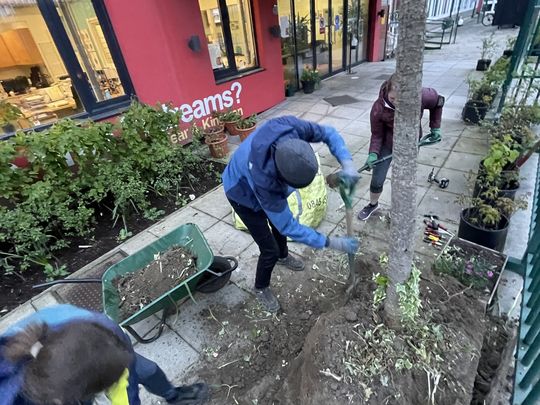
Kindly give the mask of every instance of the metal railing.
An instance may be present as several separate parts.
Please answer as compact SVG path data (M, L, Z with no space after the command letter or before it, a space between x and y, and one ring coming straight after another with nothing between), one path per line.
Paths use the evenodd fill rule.
M517 350L516 355L516 368L514 384L513 405L532 405L540 403L540 218L539 214L540 200L540 159L533 203L530 233L526 251L521 261L517 262L510 262L507 268L522 273L524 277L522 306L521 310Z

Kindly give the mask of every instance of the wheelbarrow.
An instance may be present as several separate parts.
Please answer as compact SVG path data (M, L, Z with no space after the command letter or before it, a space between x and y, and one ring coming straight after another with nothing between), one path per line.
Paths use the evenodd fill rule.
M167 316L177 310L177 302L187 297L192 297L192 291L198 291L208 293L216 291L223 287L229 280L232 272L237 268L239 262L233 257L214 257L212 252L206 240L197 225L189 223L184 224L135 253L123 259L106 270L101 279L70 279L58 280L34 286L34 288L46 287L57 284L70 283L102 283L103 308L105 313L133 336L139 343L151 343L160 337L164 329ZM125 319L120 321L119 309L120 299L118 291L114 284L114 280L126 274L136 272L143 269L154 260L154 256L169 249L174 246L181 246L190 252L196 259L197 272ZM142 337L133 329L133 325L160 311L163 311L156 333L151 337L146 339Z

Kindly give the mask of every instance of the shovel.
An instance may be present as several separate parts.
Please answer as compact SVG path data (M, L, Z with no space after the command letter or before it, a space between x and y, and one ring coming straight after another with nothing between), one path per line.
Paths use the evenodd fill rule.
M353 220L352 197L353 191L349 192L339 177L339 172L337 172L326 176L326 182L331 188L335 188L339 187L340 194L345 205L346 211L346 228L348 237L353 237ZM348 285L346 291L347 296L349 299L355 290L359 280L359 275L355 265L354 254L348 254L349 276L347 283Z

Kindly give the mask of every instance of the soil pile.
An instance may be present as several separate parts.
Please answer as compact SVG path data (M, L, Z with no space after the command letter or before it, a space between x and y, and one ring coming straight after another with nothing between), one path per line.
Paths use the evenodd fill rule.
M145 306L169 291L196 273L197 273L196 260L189 251L180 246L176 246L164 252L154 256L155 260L153 261L140 271L129 273L115 280L114 284L118 290L120 299L120 319L123 320L134 314Z

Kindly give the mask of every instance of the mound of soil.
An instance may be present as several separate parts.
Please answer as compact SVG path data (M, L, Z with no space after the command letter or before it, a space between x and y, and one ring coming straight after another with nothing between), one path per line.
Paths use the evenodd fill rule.
M438 361L427 362L423 367L413 361L411 369L396 366L401 354L412 351L415 356L422 347L421 342L404 340L401 335L393 336L392 331L382 332L385 328L381 316L371 308L373 286L364 284L358 293L357 298L346 306L326 314L319 319L307 337L301 354L295 361L284 384L280 404L321 404L336 403L375 404L466 404L470 402L485 326L483 320L485 305L472 294L458 293L464 289L462 285L450 278L440 278L437 283L424 280L420 283L424 313L432 313L432 321L440 325L442 336L438 349L426 344L424 357L439 356ZM377 263L365 261L357 263L366 276L379 271ZM352 348L358 348L366 354L362 358L351 356ZM378 331L382 331L377 339L365 339Z
M441 341L438 351L427 346L426 356L437 352L436 368L423 369L419 368L395 370L395 358L388 357L377 347L366 349L359 336L383 328L380 313L372 309L374 284L371 280L372 274L380 271L378 262L365 260L357 262L361 269L361 283L355 299L345 304L344 285L348 272L345 261L336 256L323 265L319 261L302 275L287 276L287 286L271 281L285 312L273 317L247 304L231 310L213 308L212 318L226 319L227 326L217 333L213 346L205 349L207 356L206 364L194 373L214 387L211 404L304 404L315 405L338 404L428 404L430 396L439 404L470 404L485 328L484 317L485 299L478 299L479 292L466 288L452 278L434 276L433 281L421 280L421 293L424 312L430 314L432 323L440 325ZM367 353L361 365L366 370L376 366L382 371L371 378L351 374L352 365L347 363L351 349L355 346ZM394 353L410 350L408 343L398 337L384 344Z
M189 251L180 246L175 246L168 250L155 256L155 260L150 263L143 269L139 271L128 273L123 276L116 279L113 282L118 291L121 300L119 305L121 321L126 319L153 301L174 288L197 272L196 260Z

